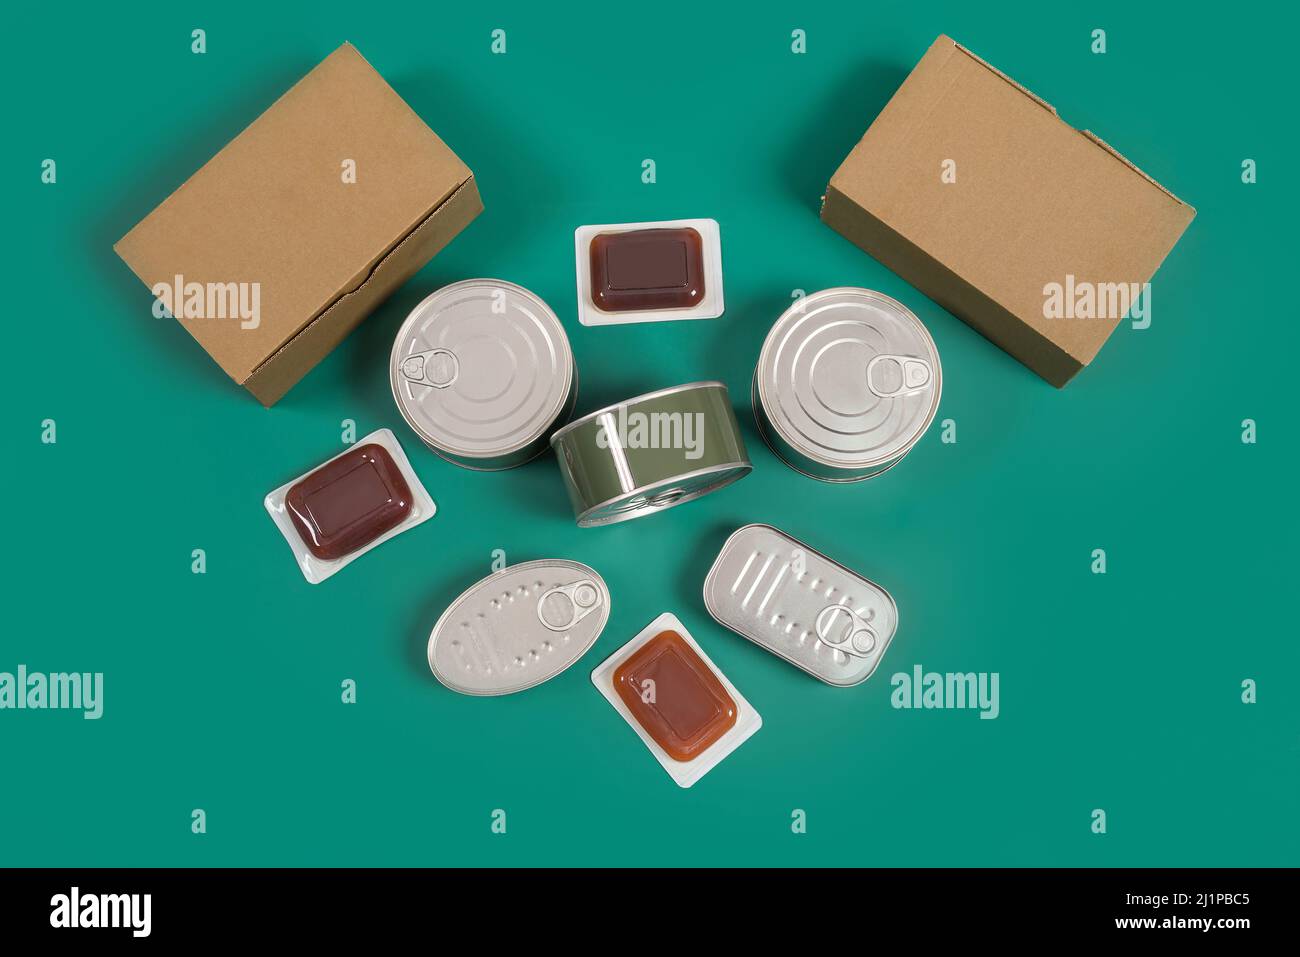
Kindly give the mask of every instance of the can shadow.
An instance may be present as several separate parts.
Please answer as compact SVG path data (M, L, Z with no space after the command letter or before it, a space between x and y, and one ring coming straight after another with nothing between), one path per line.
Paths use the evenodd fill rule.
M438 620L455 599L479 580L464 572L458 573L453 571L434 582L430 591L420 604L418 613L412 617L406 632L408 636L405 647L406 656L409 666L418 674L437 684L428 664L428 644L431 633Z
M756 427L753 414L751 389L754 371L762 345L771 327L791 303L789 285L772 283L767 288L746 298L738 308L728 310L726 327L717 329L709 353L716 377L727 383L733 408L751 461L755 460L756 451L765 445Z
M561 520L570 525L573 521L573 511L554 450L548 449L535 459L502 475L506 488L502 492L511 496L516 504L523 506L540 520L551 521Z

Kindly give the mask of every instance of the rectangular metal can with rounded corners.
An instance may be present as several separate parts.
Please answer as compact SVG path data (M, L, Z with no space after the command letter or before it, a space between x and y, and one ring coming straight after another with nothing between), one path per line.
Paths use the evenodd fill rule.
M887 590L772 526L752 523L737 530L727 539L706 578L702 594L707 608L716 621L830 685L845 687L862 683L873 673L897 631L898 609Z

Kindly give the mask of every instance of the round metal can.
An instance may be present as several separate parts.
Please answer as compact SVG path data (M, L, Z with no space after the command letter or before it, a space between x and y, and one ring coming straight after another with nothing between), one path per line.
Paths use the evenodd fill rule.
M839 286L814 293L793 304L774 324L761 349L752 386L753 409L760 433L775 454L800 473L828 482L852 482L876 476L899 462L928 429L939 407L943 374L935 342L919 319L898 301L871 290Z
M592 412L559 429L551 438L579 526L605 525L651 514L705 495L740 479L752 469L725 384L708 381L685 384L649 393Z
M559 319L541 298L521 286L495 279L471 279L444 286L418 304L400 327L390 358L390 383L397 407L408 424L434 452L454 463L471 469L498 470L521 465L544 451L551 431L572 412L577 390L577 377L571 347Z

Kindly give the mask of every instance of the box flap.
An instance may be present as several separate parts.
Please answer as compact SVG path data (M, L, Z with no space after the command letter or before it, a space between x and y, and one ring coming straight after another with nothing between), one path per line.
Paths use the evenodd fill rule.
M343 45L303 78L124 237L114 248L146 285L184 283L259 283L260 324L244 329L236 318L185 318L180 321L229 374L240 383L340 296L362 284L379 261L471 176L469 170L349 43ZM354 162L355 182L345 182L344 163Z
M1053 107L945 36L937 39L834 176L831 186L1080 362L1088 363L1123 316L1100 318L1045 318L1045 286L1050 283L1137 283L1148 281L1196 212L1091 133L1080 133L1060 119ZM956 182L944 182L945 162L952 161Z

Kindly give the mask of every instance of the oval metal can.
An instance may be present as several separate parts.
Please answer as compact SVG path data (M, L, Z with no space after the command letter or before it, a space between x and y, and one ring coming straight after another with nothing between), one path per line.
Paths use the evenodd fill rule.
M644 516L690 501L740 479L752 470L726 386L716 380L685 384L641 395L587 414L558 430L551 438L579 527L604 525Z
M428 663L437 680L453 691L471 695L502 695L525 690L553 678L575 663L595 642L607 622L610 610L610 595L604 580L591 568L575 561L554 559L525 562L490 574L460 595L441 616L429 636Z
M552 430L571 413L576 398L577 378L571 347L559 319L544 301L524 287L496 279L474 279L453 283L436 291L415 307L398 332L390 358L390 382L397 407L409 425L432 451L456 464L473 469L498 470L521 465L545 451Z
M703 591L705 606L716 621L830 685L845 687L862 683L874 672L898 628L898 609L887 590L770 525L756 524L741 527L728 538L706 578Z
M760 433L775 454L796 470L817 479L834 482L858 481L880 474L899 462L925 433L938 411L943 373L935 343L921 321L901 303L872 290L840 286L811 294L792 305L773 325L760 352L752 387L753 409Z

